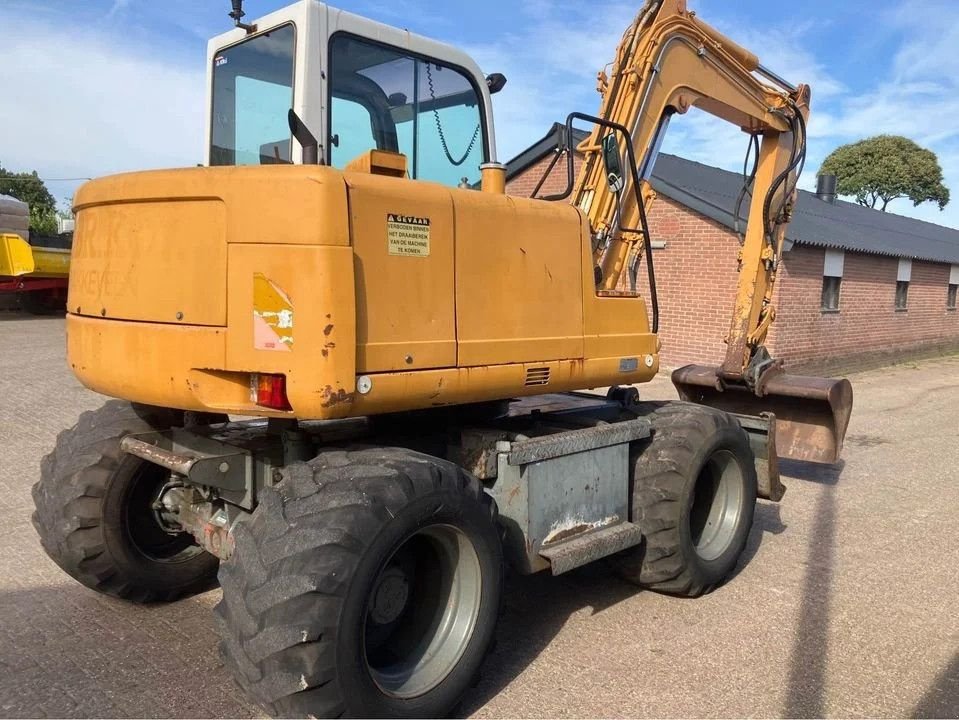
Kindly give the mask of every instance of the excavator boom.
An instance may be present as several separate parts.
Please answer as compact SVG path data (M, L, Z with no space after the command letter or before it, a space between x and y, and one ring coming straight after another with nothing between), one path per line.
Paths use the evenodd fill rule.
M750 416L775 417L777 451L782 457L828 463L838 460L853 401L849 381L784 374L781 362L771 358L763 343L774 319L773 290L804 159L810 94L808 85L793 86L763 66L756 56L706 24L686 9L685 0L648 0L624 34L608 72L598 73L601 107L591 135L577 149L584 154L584 163L572 189L571 201L587 214L593 234L598 293L613 293L627 283L635 290L636 266L650 248L645 212L655 196L646 182L671 118L695 106L744 130L755 153L753 171L747 179L735 210L737 220L746 195L750 196L739 256L739 277L724 359L720 367L687 366L674 371L673 381L683 399ZM630 172L622 172L618 140L627 141Z

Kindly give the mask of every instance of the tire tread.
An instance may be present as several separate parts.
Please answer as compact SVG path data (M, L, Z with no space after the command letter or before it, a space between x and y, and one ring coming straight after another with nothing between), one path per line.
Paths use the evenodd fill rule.
M748 441L743 430L731 415L711 408L684 402L644 402L636 405L636 411L651 420L653 431L650 438L634 445L630 459L633 470L632 509L634 521L643 529L644 542L640 552L629 554L620 559L619 570L624 577L648 589L668 594L695 597L711 591L718 583L705 579L683 549L679 525L688 484L688 466L699 450L717 434L732 431L748 448Z
M439 488L461 490L486 507L493 522L497 519L496 506L477 480L450 463L404 449L392 448L329 449L307 463L297 463L282 469L282 479L276 486L263 489L257 511L239 520L235 532L238 549L231 561L221 564L220 574L223 597L214 610L221 639L220 653L242 687L269 712L286 716L340 717L346 710L350 699L342 697L335 678L335 625L353 573L367 545L399 509L413 498ZM318 604L330 607L318 613Z
M105 594L139 603L169 601L209 587L214 578L211 573L192 584L166 588L144 587L124 578L107 551L103 536L101 506L113 474L123 460L118 441L125 435L182 425L184 414L180 411L136 404L112 399L100 408L83 412L74 426L58 434L54 450L42 459L40 478L31 489L35 507L31 518L45 551L58 566L85 586Z

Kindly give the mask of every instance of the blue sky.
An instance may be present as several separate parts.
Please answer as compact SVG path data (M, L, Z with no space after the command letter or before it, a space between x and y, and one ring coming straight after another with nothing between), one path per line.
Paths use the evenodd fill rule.
M36 170L46 178L90 177L125 170L190 165L202 161L206 38L229 28L229 0L0 0L0 34L4 39L0 113L0 163L11 170ZM907 199L892 203L889 210L959 228L959 2L925 0L879 3L856 0L771 3L766 0L689 0L701 17L756 53L764 63L792 81L810 83L813 96L808 163L802 186L812 188L819 163L835 146L881 132L905 134L938 153L955 200L943 213L930 203L915 209ZM500 160L506 160L533 142L571 110L596 111L595 72L611 59L617 40L642 1L599 0L587 3L558 0L443 2L436 0L341 0L338 7L456 45L473 54L485 72L503 71L510 81L494 101ZM666 150L729 169L740 169L746 137L693 111L672 123ZM250 19L288 4L284 0L245 0ZM60 182L49 185L59 199L70 197L78 182Z

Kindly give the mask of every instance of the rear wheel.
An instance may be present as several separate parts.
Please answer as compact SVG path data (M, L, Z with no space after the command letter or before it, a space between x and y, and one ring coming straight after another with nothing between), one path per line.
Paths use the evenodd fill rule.
M32 520L46 552L64 571L86 586L109 595L138 602L166 601L208 589L215 583L217 559L197 546L189 534L168 535L160 525L152 506L169 474L162 468L120 451L120 441L126 434L146 432L184 425L183 412L111 400L100 409L83 413L74 427L59 434L55 449L41 461L41 479L32 487L35 509Z
M408 450L385 448L326 452L312 461L286 467L281 484L263 491L256 511L235 526L236 553L219 569L224 595L215 612L223 656L241 686L273 715L288 716L430 717L449 713L476 676L493 635L501 597L502 559L495 505L475 479L451 463Z
M641 403L636 410L651 420L653 433L650 438L637 444L632 451L632 516L644 532L644 543L635 551L620 558L620 571L628 579L651 589L676 595L696 596L707 592L725 579L734 568L745 546L752 523L756 499L757 484L753 457L746 434L731 415L702 406L677 402L673 403Z

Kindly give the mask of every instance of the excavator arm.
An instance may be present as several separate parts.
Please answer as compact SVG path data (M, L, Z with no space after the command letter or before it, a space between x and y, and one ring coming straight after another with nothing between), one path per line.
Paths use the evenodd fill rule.
M796 182L804 160L810 92L807 85L793 86L761 65L756 56L706 24L685 8L685 0L648 0L624 34L609 70L598 73L598 89L602 96L599 114L594 123L592 134L576 148L584 154L584 163L571 188L571 201L589 217L593 241L597 293L613 294L626 283L635 291L635 269L650 247L646 211L655 196L647 182L670 119L694 106L743 129L755 151L753 171L745 180L735 212L738 225L746 196L750 197L741 239L738 286L726 341L726 355L720 367L687 366L674 372L673 380L682 398L768 421L779 456L818 462L837 461L853 403L849 381L788 375L763 345L775 314L772 297L786 230L796 197ZM624 154L630 172L622 171ZM629 145L622 153L620 139Z

